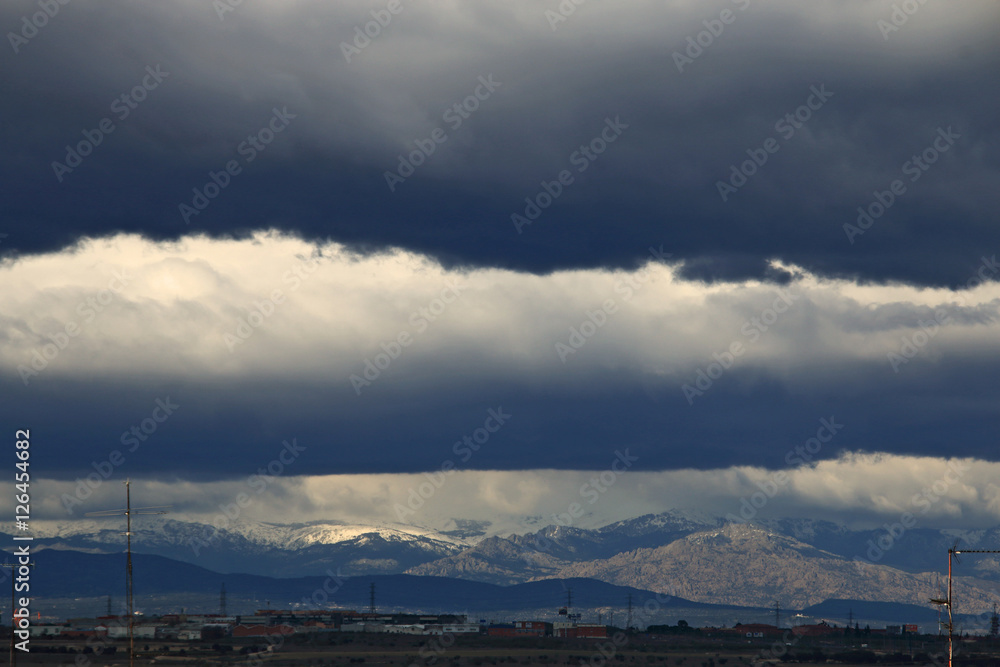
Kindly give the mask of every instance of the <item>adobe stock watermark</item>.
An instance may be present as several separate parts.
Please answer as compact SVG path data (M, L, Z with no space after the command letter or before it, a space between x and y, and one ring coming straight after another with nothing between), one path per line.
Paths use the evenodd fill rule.
M613 459L609 467L598 475L592 477L579 488L578 493L581 498L586 499L586 505L593 505L616 483L621 476L628 472L639 458L630 454L628 447L623 451L615 450ZM584 505L579 502L570 502L566 512L551 515L553 520L559 526L572 526L574 520L583 516L585 512Z
M560 171L552 181L540 181L541 189L533 196L524 198L526 205L522 214L514 213L509 217L517 233L521 235L523 226L530 225L541 216L542 211L552 205L561 195L566 187L574 183L574 175L568 168ZM622 135L629 125L620 121L620 117L616 115L614 121L609 117L605 117L605 125L597 135L586 144L581 144L568 158L570 165L575 166L577 173L582 173Z
M50 19L54 18L60 12L61 8L69 4L70 0L37 0L40 11L22 17L20 30L16 33L8 32L7 36L15 55L19 53L20 49L32 39L38 35L40 30L48 24Z
M586 0L561 0L558 4L555 11L548 9L544 11L544 15L549 25L552 32L556 32L558 25L565 22L576 12L577 8L586 3Z
M580 485L578 492L580 497L587 500L587 505L594 505L604 493L615 484L620 477L630 470L639 457L632 456L627 447L624 451L616 450L609 468ZM528 539L528 534L532 533L532 528L523 519L520 524L525 533L526 540L515 541L515 546L519 549L518 557L529 565L544 564L541 560L542 554L552 554L553 542L536 530ZM565 512L552 513L551 518L556 525L565 527L572 526L575 520L584 516L586 512L584 505L577 501L570 501Z
M876 21L876 25L886 42L889 38L889 35L897 31L909 21L910 17L917 13L922 6L926 4L927 0L903 0L900 4L893 3L891 12L888 19L881 18Z
M361 54L363 50L369 46L373 40L381 34L383 29L388 27L392 21L393 17L401 13L404 8L399 0L389 0L384 9L371 10L372 20L354 27L354 39L350 42L344 41L340 42L340 49L347 63L351 62L353 57Z
M754 519L760 510L787 485L790 480L788 473L784 470L776 470L763 482L754 482L760 490L740 499L739 516L727 512L726 519L735 523L745 523ZM837 423L835 417L821 418L815 435L786 453L784 460L790 466L801 466L809 464L821 450L824 444L831 442L844 425Z
M874 190L873 200L865 206L859 206L856 224L844 223L843 228L849 242L853 246L857 237L862 235L880 219L907 190L907 184L901 178L893 180L885 191ZM950 125L947 130L937 127L937 137L919 154L915 154L908 160L902 164L900 169L903 176L909 176L909 183L915 183L937 162L941 155L949 150L961 136L953 131Z
M384 177L391 193L395 191L396 187L413 175L416 171L448 138L447 132L442 127L435 127L426 139L417 139L413 141L415 149L406 155L398 154L398 164L394 171L384 171ZM503 83L494 80L491 73L485 76L478 76L478 84L470 95L448 107L442 114L442 120L454 131L458 130Z
M255 300L247 315L238 319L233 334L227 331L222 337L231 354L235 351L236 347L247 341L276 311L277 307L285 302L286 296L282 290L277 288L272 290L269 297L259 301ZM317 270L318 264L315 258L311 257L307 260L301 260L283 274L282 279L284 284L290 285L289 292L293 292L299 288L303 282Z
M663 610L677 594L675 586L657 586L667 592L656 592L653 598L648 598L633 609L631 626L616 632L606 641L597 643L589 660L579 659L579 667L604 667L613 660L617 662L623 661L624 657L617 654L629 644L631 638L628 632L634 628L647 627Z
M315 609L320 608L332 602L331 597L341 589L346 581L338 566L335 574L329 569L326 570L327 577L322 584L315 589L311 594L302 598L300 604L307 609Z
M921 329L912 334L901 338L901 344L898 350L887 353L887 359L894 372L898 374L902 365L909 363L937 334L941 325L952 321L950 316L944 309L937 309L933 320L927 321L921 320L917 321Z
M689 405L693 405L696 397L702 397L723 374L734 366L737 359L745 354L749 345L753 344L777 322L781 315L789 311L800 297L783 288L779 288L772 306L761 311L759 315L746 320L741 327L740 332L747 342L738 339L733 341L724 351L712 353L714 360L707 365L705 369L697 368L694 383L685 383L682 387L682 392Z
M41 350L33 347L31 360L28 365L18 365L18 372L24 385L28 386L32 378L37 376L47 368L69 345L71 339L81 334L82 326L74 319L65 324L62 331L46 335L51 342L42 345ZM106 289L102 290L95 296L89 296L78 303L75 311L82 319L82 324L91 324L127 285L131 279L123 269L121 272L113 271L113 276Z
M103 143L104 139L117 128L116 121L109 117L104 117L97 124L96 128L92 130L82 129L83 139L73 145L66 145L64 162L55 161L51 163L57 182L62 183L65 176L81 165L86 157L92 154L95 148ZM145 66L146 74L139 83L113 100L110 105L110 111L117 118L117 122L123 122L148 97L149 93L156 89L171 73L161 71L159 63L155 66Z
M555 351L561 362L565 364L569 356L574 354L584 347L591 338L608 322L610 317L619 311L619 305L613 297L604 301L599 308L586 311L586 318L581 321L579 325L570 327L567 342L557 341L555 345ZM623 295L623 302L628 303L650 280L649 263L633 275L629 273L614 284L614 293ZM647 248L656 262L664 263L672 257L672 253L664 253L662 243L658 249L651 246Z
M971 463L953 459L947 464L944 474L928 486L923 488L911 498L909 510L903 512L896 522L883 524L884 532L867 541L868 548L864 557L856 555L853 560L856 566L871 565L879 561L901 540L905 533L917 524L919 517L924 515L947 494L950 488L957 483L971 467Z
M451 458L444 460L437 471L422 473L427 481L409 489L405 506L397 502L394 507L398 520L402 522L407 516L415 514L446 482L448 477L454 475L458 466ZM486 410L487 415L482 425L453 444L452 451L463 463L467 463L482 446L511 419L512 415L504 412L502 406Z
M254 493L239 492L231 503L224 503L219 505L220 514L215 517L214 523L209 524L201 536L193 536L188 539L188 544L196 557L200 555L202 549L208 548L215 541L219 539L220 531L228 529L241 515L243 510L252 505L254 499L264 493L277 477L283 474L286 468L295 462L306 448L297 444L297 438L292 438L291 442L286 440L282 442L282 447L277 456L266 465L257 469L256 473L246 478L245 485Z
M987 281L996 281L998 272L1000 272L1000 265L995 254L990 257L982 256L980 266L973 276L967 280L964 289L971 290L976 288ZM958 300L960 304L964 305L965 301L964 297L960 296Z
M729 181L717 181L716 186L723 203L745 185L768 161L771 155L777 153L781 146L779 140L774 137L768 137L759 148L749 148L745 151L749 158L738 165L731 165ZM820 84L819 88L810 85L810 94L803 105L786 114L775 122L774 128L785 141L790 140L797 130L801 129L812 117L834 94L826 89L825 84Z
M715 43L716 39L722 35L727 25L731 25L735 22L737 15L728 8L721 11L718 18L707 19L702 21L705 29L693 35L689 35L686 39L687 44L683 53L679 51L673 51L673 60L679 72L683 73L685 66L690 65ZM737 5L740 11L744 11L751 5L751 0L731 0L733 4Z
M894 372L898 374L901 367L915 357L938 333L940 326L951 322L951 316L943 309L936 309L934 313L934 319L929 321L918 320L919 330L908 336L901 337L901 344L897 351L887 353L887 358ZM964 289L969 290L974 289L988 280L995 280L1000 267L995 255L988 258L982 255L980 266L973 276L966 281ZM960 294L957 299L960 305L965 305L966 298Z
M121 434L120 441L125 452L120 449L113 450L101 461L92 461L93 472L82 478L77 478L73 495L62 493L61 502L68 514L73 515L75 506L81 505L87 499L107 480L112 476L115 470L126 462L126 453L132 454L157 431L160 425L167 421L180 406L168 397L154 400L154 407L150 415Z
M213 0L212 7L215 11L220 21L224 20L226 14L234 11L243 4L244 0Z
M394 339L380 342L381 351L370 358L366 357L360 374L351 374L348 379L356 395L361 396L362 388L371 386L390 366L392 362L400 357L405 349L411 346L419 335L423 333L447 310L449 306L461 297L461 291L466 287L458 285L453 279L447 279L439 295L427 304L412 312L408 321L414 328L414 334L408 329L401 330Z
M243 172L243 167L238 159L234 158L227 161L218 172L208 171L208 179L201 188L196 187L192 188L193 196L190 204L182 202L178 205L179 212L185 224L189 224L192 217L200 215L221 192L231 184L233 178ZM272 110L272 116L267 123L256 132L247 136L237 147L236 152L243 160L244 165L248 165L258 157L290 123L298 115L289 112L286 105L279 110L276 106Z

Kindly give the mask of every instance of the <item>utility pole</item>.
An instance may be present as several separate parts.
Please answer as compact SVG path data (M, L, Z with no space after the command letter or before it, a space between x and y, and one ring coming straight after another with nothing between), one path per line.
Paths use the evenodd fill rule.
M130 480L126 479L125 483L126 489L126 508L87 513L86 516L100 517L125 515L126 519L127 556L126 563L126 588L128 623L129 649L129 667L134 667L134 600L131 537L131 514L145 515L165 514L164 508L171 507L167 506L144 507L133 510L130 503Z
M775 627L780 629L780 607L778 601L775 601Z

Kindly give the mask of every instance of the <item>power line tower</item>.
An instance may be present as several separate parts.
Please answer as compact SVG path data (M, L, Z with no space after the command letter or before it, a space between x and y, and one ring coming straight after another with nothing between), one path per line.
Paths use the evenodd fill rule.
M103 517L124 515L126 519L127 557L126 562L126 587L129 645L129 667L134 667L134 600L131 537L131 518L133 514L140 515L149 515L166 514L164 510L171 506L159 506L143 507L132 509L130 502L130 480L126 479L125 483L126 489L126 508L122 509L101 511L87 513L86 516Z
M370 598L369 613L374 614L376 613L375 596L375 584L373 581L370 585Z
M226 618L227 614L227 608L226 589L224 581L221 586L220 595L220 615Z

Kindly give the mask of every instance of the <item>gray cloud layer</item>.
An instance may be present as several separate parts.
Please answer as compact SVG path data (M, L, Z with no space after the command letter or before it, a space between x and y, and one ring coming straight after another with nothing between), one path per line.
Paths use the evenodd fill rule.
M0 297L5 392L11 408L51 444L37 454L48 469L74 478L102 452L128 447L128 468L188 476L236 476L272 461L284 440L296 438L308 447L309 473L420 471L439 468L443 452L468 450L463 469L606 468L616 449L631 447L641 469L714 468L722 463L785 467L789 448L816 433L821 417L846 425L825 458L844 448L995 459L993 369L1000 286L993 281L960 292L826 280L793 266L775 265L799 278L783 287L752 281L708 285L684 278L682 266L652 260L637 271L578 270L541 276L492 269L448 270L420 255L402 252L359 256L336 244L316 246L279 234L260 234L248 241L216 241L196 236L171 245L123 236L87 242L70 251L5 262L3 282L17 287ZM1000 268L986 257L983 275Z

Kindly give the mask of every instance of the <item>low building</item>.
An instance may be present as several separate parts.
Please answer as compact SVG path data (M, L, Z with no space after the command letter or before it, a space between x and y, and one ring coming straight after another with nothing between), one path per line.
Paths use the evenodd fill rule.
M842 635L844 631L842 628L836 628L825 623L825 622L812 625L802 625L791 628L791 632L798 637L817 637L835 635Z
M515 630L515 626L512 624L492 624L487 627L487 635L493 637L511 637L518 636Z
M575 638L584 638L605 639L608 637L607 630L607 626L599 624L573 624L567 627L562 627L553 630L556 637Z
M111 639L124 639L130 636L128 624L110 624L96 626L95 630L97 634L105 636ZM158 626L149 624L137 624L132 626L132 630L131 637L138 639L155 639L157 635Z
M460 623L438 624L424 624L424 634L433 635L456 634L480 634L481 628L478 624L470 623Z
M403 624L399 625L389 625L385 626L385 632L392 634L398 634L421 635L426 634L425 626L417 624Z
M29 626L29 635L32 637L49 637L61 635L67 626L50 624L37 624Z
M232 628L232 637L252 637L282 635L291 635L295 633L295 628L291 626L282 624L270 626L262 625L238 625Z
M720 628L716 631L722 634L729 634L744 637L748 639L773 638L781 637L785 630L774 625L753 623L754 624L738 624L731 628Z
M526 635L531 636L552 636L552 624L548 622L538 621L516 621L514 624L517 634L522 636Z
M341 632L369 632L376 633L387 632L386 627L392 627L382 623L360 622L342 624L340 628Z
M494 624L487 627L487 636L494 636L519 637L532 636L543 637L552 635L552 624L547 622L537 621L517 621L511 624Z

